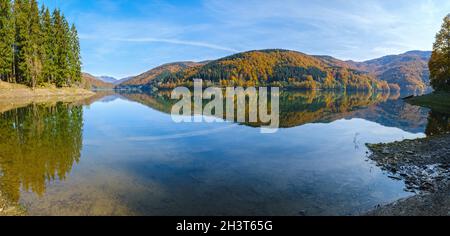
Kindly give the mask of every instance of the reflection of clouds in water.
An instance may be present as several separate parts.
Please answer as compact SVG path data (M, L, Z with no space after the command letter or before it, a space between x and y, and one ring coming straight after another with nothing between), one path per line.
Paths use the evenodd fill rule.
M154 141L172 139L186 138L189 137L200 136L207 135L229 129L234 127L234 125L230 125L228 126L212 129L194 131L183 133L172 134L168 135L152 136L132 137L127 137L126 140L131 141L137 141L141 142L146 141Z

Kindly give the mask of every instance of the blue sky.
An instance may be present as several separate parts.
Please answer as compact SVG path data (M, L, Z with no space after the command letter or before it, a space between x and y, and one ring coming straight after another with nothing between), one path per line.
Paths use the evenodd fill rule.
M75 23L79 31L82 46L83 70L96 75L109 75L120 78L139 74L154 67L168 62L192 60L197 61L220 58L237 52L257 49L276 48L290 49L312 54L327 54L341 59L364 60L391 54L396 54L411 50L431 50L435 34L439 29L443 19L450 11L450 1L434 0L322 0L309 1L295 0L113 0L39 0L51 8L58 7L62 9L69 21Z

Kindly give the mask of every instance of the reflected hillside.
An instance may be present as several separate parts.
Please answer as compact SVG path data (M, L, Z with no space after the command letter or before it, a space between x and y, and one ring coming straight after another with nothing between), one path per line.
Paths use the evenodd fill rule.
M298 92L290 91L288 92L283 92L280 96L280 121L281 127L285 128L298 126L310 123L326 123L341 119L352 114L356 111L381 102L387 101L389 97L389 93L345 93L323 92L316 91L306 92Z
M414 133L422 133L424 132L428 122L428 117L429 109L411 105L405 102L401 99L396 99L392 100L388 100L368 107L366 109L362 109L355 111L350 115L344 118L359 118L375 122L383 125L389 127L394 127L402 129L402 130Z
M282 91L280 95L280 126L286 128L298 126L310 123L326 123L345 118L362 118L373 121L388 126L392 126L401 128L405 130L419 130L423 131L427 121L427 110L417 107L408 105L399 100L394 100L399 98L399 94L379 93L369 93L365 92L355 93L329 92L319 91ZM123 97L140 103L162 112L170 114L172 105L177 101L170 99L170 91L160 91L151 93L120 93ZM387 120L376 112L380 112L392 115ZM258 124L247 124L245 125L258 126ZM414 112L410 113L412 109Z
M10 201L15 202L19 200L21 190L28 191L41 195L45 193L47 182L55 180L64 180L69 174L74 164L80 160L80 154L82 146L83 108L79 105L72 105L65 103L59 102L53 105L41 105L33 104L25 107L13 109L0 114L0 190Z
M282 91L280 95L280 127L287 128L299 126L310 123L328 123L336 120L343 119L359 118L375 122L388 127L396 127L408 132L419 133L425 132L428 122L429 109L423 108L405 103L400 99L401 95L398 93L370 93L366 92L352 93L317 91L291 91ZM120 92L123 97L140 103L165 113L170 114L172 106L176 101L170 99L171 92L166 90L157 92L145 93L128 93ZM251 126L258 126L261 124L244 124Z

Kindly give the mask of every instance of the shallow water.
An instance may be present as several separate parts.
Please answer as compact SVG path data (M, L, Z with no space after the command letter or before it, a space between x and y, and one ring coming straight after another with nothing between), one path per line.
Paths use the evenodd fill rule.
M171 103L166 94L113 94L85 105L61 103L54 105L33 105L4 112L0 114L0 129L2 140L0 144L0 190L12 200L22 203L31 215L352 215L364 213L378 205L411 195L404 191L404 183L390 178L368 159L365 143L387 142L425 136L431 126L428 110L406 104L397 98L383 95L285 92L281 98L281 129L275 134L262 134L257 127L229 122L219 123L174 123L168 113Z

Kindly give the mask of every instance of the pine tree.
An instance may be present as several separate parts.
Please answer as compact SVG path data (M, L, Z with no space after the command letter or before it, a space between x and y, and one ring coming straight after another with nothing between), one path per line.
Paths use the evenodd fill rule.
M54 40L55 40L54 46L55 54L55 84L59 87L63 87L68 85L67 80L69 76L68 69L68 50L69 52L68 43L68 28L67 23L57 8L53 13Z
M54 78L55 80L55 61L54 63L55 57L54 34L54 28L51 15L49 9L45 7L42 7L41 14L41 21L42 43L42 77L45 83L55 83Z
M58 87L71 86L81 80L81 68L80 47L77 30L73 24L71 28L59 9L55 9L52 15L44 5L39 12L37 0L0 0L0 79L6 81L24 84L34 88L45 83L56 85Z
M30 50L29 58L26 60L29 64L30 72L31 77L30 86L34 88L41 83L42 61L41 62L43 52L42 41L42 36L40 24L39 8L36 0L31 0L29 20L29 32L30 40L29 44Z
M69 56L70 74L71 82L74 83L81 82L81 63L80 46L77 29L76 29L75 25L72 24L70 31L70 48L69 52L70 52Z
M16 50L15 55L15 62L16 81L19 83L30 85L31 77L30 61L31 55L30 37L29 28L30 22L29 17L30 9L30 5L28 0L15 0L14 3L15 29L15 46Z
M444 22L440 31L436 36L436 41L433 46L433 51L432 56L429 63L431 84L435 90L445 90L450 91L450 14L444 18Z
M13 82L13 56L14 34L14 25L12 11L11 0L0 0L0 80L8 81L9 82Z

